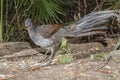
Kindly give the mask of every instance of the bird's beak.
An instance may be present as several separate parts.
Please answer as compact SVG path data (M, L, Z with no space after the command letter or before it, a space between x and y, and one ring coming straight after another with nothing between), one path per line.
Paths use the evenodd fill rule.
M24 29L26 30L27 28L25 25Z

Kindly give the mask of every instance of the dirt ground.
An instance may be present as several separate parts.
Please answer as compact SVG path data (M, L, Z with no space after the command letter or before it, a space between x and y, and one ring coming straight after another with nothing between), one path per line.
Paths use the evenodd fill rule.
M53 64L49 66L41 67L39 62L38 64L38 62L44 54L40 54L43 53L39 51L44 51L42 52L46 51L40 48L34 48L36 49L31 48L30 44L26 42L16 42L0 43L0 80L120 80L120 54L120 50L112 51L113 49L113 47L116 42L114 39L109 39L106 41L108 45L106 46L98 42L92 42L77 44L70 44L70 46L71 52L74 58L74 61L69 64L60 64L57 60L57 55L56 54L53 60L54 64ZM99 56L97 57L94 55L98 54L103 54L101 53L105 54L104 57L97 59Z

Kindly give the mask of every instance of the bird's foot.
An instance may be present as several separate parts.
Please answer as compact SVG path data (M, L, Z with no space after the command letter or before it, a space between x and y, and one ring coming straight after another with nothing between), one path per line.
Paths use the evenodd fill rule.
M51 66L52 65L51 61L47 61L49 62L44 62L36 64L42 67Z
M43 55L43 57L37 62L40 63L46 60L48 56L47 55Z
M56 61L49 59L47 60L49 61L43 62L38 62L39 66L44 67L54 65Z

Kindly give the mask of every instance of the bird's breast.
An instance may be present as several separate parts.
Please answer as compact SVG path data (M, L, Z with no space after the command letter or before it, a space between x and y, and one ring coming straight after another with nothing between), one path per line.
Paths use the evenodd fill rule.
M33 32L35 31L28 31L30 37L33 42L38 46L40 46L44 48L47 48L53 45L53 40L49 38L45 38L41 35L38 33Z
M35 44L44 48L47 48L53 45L53 41L50 39L39 39L35 41Z

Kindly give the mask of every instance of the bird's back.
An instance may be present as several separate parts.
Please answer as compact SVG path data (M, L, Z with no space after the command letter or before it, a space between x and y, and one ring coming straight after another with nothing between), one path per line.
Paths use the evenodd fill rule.
M49 38L50 37L55 33L61 28L61 25L53 24L55 25L45 25L37 26L36 28L36 32L40 34L45 38Z

